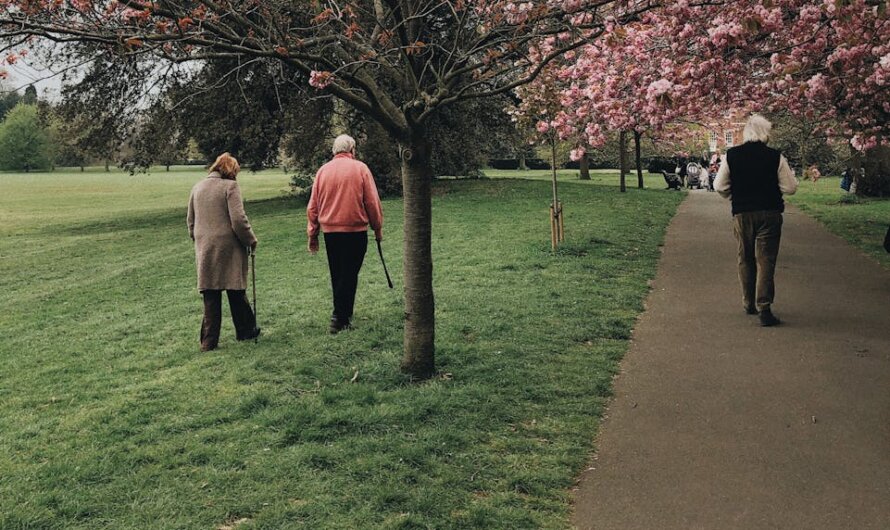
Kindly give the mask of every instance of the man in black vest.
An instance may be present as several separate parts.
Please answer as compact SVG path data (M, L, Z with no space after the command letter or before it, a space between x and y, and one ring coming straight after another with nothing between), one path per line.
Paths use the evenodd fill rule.
M780 243L784 206L782 194L795 194L798 182L785 157L777 150L767 147L772 124L761 115L755 114L747 122L743 135L745 143L728 150L720 167L714 183L715 190L722 196L731 200L734 219L734 231L738 242L739 276L742 288L744 309L749 314L759 314L761 326L773 326L781 323L770 310L774 297L774 274Z

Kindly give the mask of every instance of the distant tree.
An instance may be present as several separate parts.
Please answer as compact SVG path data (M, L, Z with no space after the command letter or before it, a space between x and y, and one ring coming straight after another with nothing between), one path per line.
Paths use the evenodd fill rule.
M162 165L169 171L171 165L182 162L186 159L189 145L188 139L184 134L170 102L166 99L160 99L137 122L130 140L130 145L134 152L130 161L134 167L145 168L155 165Z
M36 88L32 85L28 85L25 90L22 102L29 105L36 105L38 101L38 96Z
M62 90L62 101L58 106L58 114L66 123L66 130L72 135L65 141L75 141L74 145L86 158L103 161L107 171L112 162L117 163L119 151L132 123L140 102L150 84L145 82L153 68L138 58L115 61L100 57L91 63L79 82L67 85Z
M51 165L49 135L40 125L37 108L33 105L19 104L9 112L0 127L0 168L7 170L23 170L28 172L34 169L49 169Z
M22 98L17 91L10 89L0 82L0 120L4 119L7 113L13 108L20 103Z
M272 64L260 60L244 65L235 60L222 58L209 61L195 74L189 78L180 80L167 90L164 97L167 110L164 115L171 127L179 128L184 137L193 138L204 157L210 161L223 152L230 152L246 167L256 170L275 165L278 161L279 143L285 132L289 113L306 104L305 92L290 86L282 86L281 68L274 69Z
M85 166L89 163L89 155L79 147L83 142L81 137L83 133L76 125L64 119L60 116L56 107L50 107L45 118L46 128L50 141L53 167L78 167L83 171Z

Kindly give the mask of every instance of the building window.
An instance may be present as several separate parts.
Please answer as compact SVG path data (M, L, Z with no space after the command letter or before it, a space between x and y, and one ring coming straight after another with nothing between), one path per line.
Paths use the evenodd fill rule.
M724 135L725 141L727 147L731 147L735 145L734 142L734 135L733 131L729 130L725 131Z
M709 143L710 151L713 152L717 150L718 142L718 135L716 131L710 131L709 138Z

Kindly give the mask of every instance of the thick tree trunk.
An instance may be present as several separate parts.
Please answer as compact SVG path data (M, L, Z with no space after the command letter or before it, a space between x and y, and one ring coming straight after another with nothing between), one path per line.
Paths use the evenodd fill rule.
M619 135L620 175L620 192L626 192L626 176L628 171L627 148L627 135L626 131L621 131Z
M527 164L526 161L526 154L524 150L522 150L519 155L519 169L520 171L524 171L528 170Z
M402 146L402 169L404 212L404 256L403 261L405 313L402 371L418 379L427 379L435 372L434 349L434 302L432 278L431 227L432 223L431 204L431 183L432 179L431 148L426 138L416 138Z
M641 141L642 133L634 130L635 156L635 161L638 179L638 189L644 189L644 182L642 169L641 152Z
M589 159L589 155L586 151L582 156L580 160L580 169L579 180L590 180Z

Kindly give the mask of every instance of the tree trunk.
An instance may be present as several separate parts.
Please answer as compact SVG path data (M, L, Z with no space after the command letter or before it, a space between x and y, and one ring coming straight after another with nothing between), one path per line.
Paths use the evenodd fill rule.
M524 149L520 152L519 157L519 169L520 171L524 171L528 170L528 168L526 162L526 153Z
M635 162L637 171L638 181L638 189L644 189L644 182L642 169L641 152L641 141L642 133L634 130L635 156Z
M110 172L110 162L107 160L105 160L105 170L106 172Z
M580 169L579 180L590 180L589 161L589 155L586 151L582 156L580 160Z
M620 175L620 192L626 192L626 175L628 171L627 148L627 136L626 131L621 131L619 135Z
M807 155L805 146L802 142L800 149L800 159L802 175L802 180L806 180L809 178L807 170L808 170L807 165Z
M85 171L85 166L80 166L80 171L83 172Z
M169 172L170 170L170 166L171 168L170 164L167 164L166 167L166 171Z
M405 314L402 371L418 379L427 379L435 372L434 351L434 303L432 279L431 226L432 222L431 205L431 182L433 177L431 163L431 148L426 138L416 136L402 146L401 164L404 206L404 253L403 262Z

